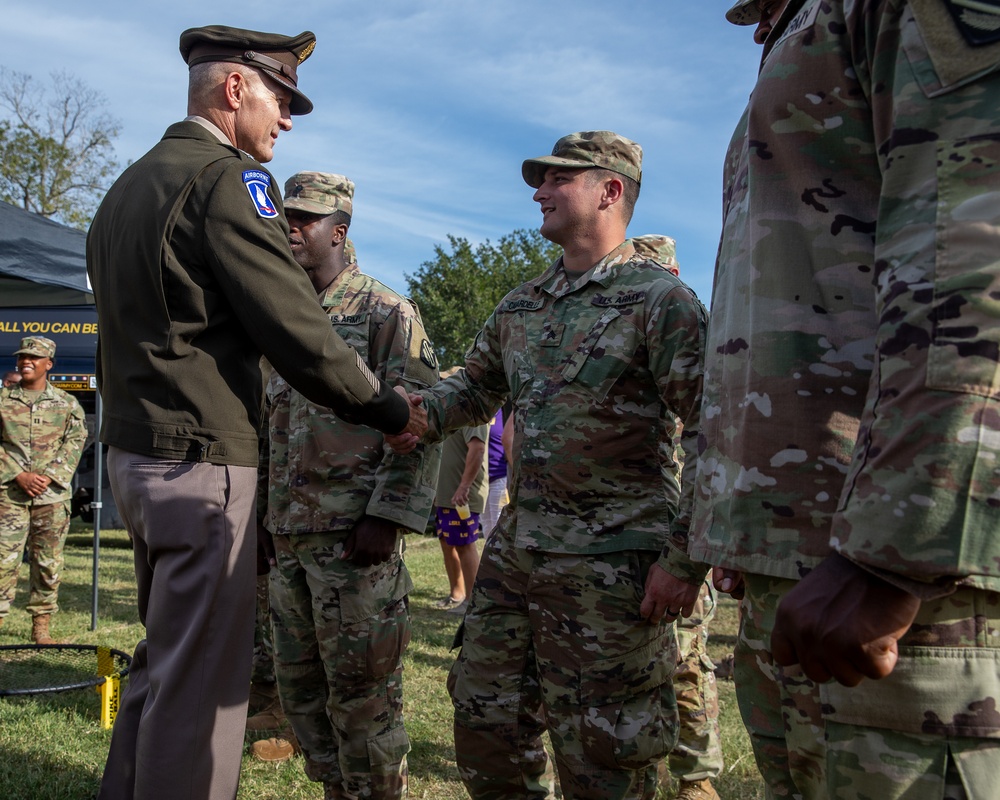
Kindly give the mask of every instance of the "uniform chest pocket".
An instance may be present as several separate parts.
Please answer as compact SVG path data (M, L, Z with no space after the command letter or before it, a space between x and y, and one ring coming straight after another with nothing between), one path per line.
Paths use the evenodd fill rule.
M592 393L599 402L603 401L633 359L638 342L639 333L635 326L623 316L619 310L613 308L605 311L580 342L564 363L561 376L568 383L574 383Z

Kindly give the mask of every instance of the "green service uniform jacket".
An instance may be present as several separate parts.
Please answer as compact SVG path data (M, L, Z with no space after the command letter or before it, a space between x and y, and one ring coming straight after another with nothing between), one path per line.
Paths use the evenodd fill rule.
M299 392L348 420L394 434L405 426L409 412L405 401L379 381L331 327L306 276L291 255L280 192L272 177L253 157L221 141L196 121L173 124L158 144L123 173L102 201L87 238L87 261L99 314L98 385L106 403L100 441L128 451L157 457L256 467L262 408L261 353Z

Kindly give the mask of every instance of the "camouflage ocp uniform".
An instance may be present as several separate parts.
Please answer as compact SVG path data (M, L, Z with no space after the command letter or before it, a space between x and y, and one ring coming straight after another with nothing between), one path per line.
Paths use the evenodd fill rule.
M640 257L626 241L574 280L559 262L506 296L486 323L467 355L465 369L425 393L432 430L438 434L467 424L488 422L508 396L513 406L513 468L509 487L511 498L485 548L466 621L465 641L451 676L459 770L475 798L546 797L550 787L542 781L546 760L537 719L541 708L553 743L563 796L602 798L652 796L656 781L646 781L645 770L666 755L676 740L677 712L670 681L677 655L673 624L646 622L638 613L647 573L671 533L686 539L687 515L674 454L675 419L680 418L694 431L700 395L701 353L706 314L694 294L664 268Z
M406 597L413 586L402 559L402 533L424 530L433 504L440 457L437 446L421 445L412 453L400 456L384 445L382 434L372 428L348 423L294 391L276 371L265 388L269 421L269 448L260 476L268 501L259 511L266 527L274 534L277 563L270 582L275 670L282 707L305 754L307 776L324 783L333 796L387 798L405 795L408 740L402 716L402 657L411 632ZM414 305L351 263L319 297L333 327L381 380L416 392L437 381L437 363ZM399 527L398 549L386 563L365 568L342 559L348 534L365 515L391 521ZM316 173L301 173L289 180L286 188L303 175L316 192Z
M680 782L694 782L717 777L724 767L718 720L719 704L714 665L707 654L708 626L715 613L716 593L709 579L703 585L691 617L677 617L678 661L673 680L679 715L679 729L678 742L668 758L668 771ZM675 239L667 235L646 234L630 239L638 255L655 261L677 277L680 272ZM677 447L674 457L683 464L684 452Z
M71 481L81 457L87 434L84 413L78 400L47 382L43 392L34 401L20 385L0 389L0 428L3 432L0 453L0 620L7 615L15 594L18 571L27 539L30 556L30 596L27 609L34 616L51 614L58 610L58 591L63 563L63 548L70 520ZM32 498L16 484L15 477L25 471L42 474L52 479L44 493Z
M749 578L736 664L737 691L761 769L775 796L970 797L993 796L1000 758L998 595L1000 588L1000 472L1000 414L997 367L1000 357L1000 211L999 45L995 4L963 5L949 0L808 0L791 3L766 42L759 79L727 153L723 232L715 278L706 369L696 517L691 555L745 572ZM924 600L919 616L900 644L900 661L890 677L851 689L835 684L815 686L796 668L781 669L770 660L774 607L796 582L833 550Z

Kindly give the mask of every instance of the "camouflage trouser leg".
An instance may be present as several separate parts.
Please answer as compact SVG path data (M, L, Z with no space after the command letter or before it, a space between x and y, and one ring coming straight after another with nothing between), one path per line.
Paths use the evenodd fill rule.
M691 618L680 618L677 622L679 659L673 682L678 708L680 724L678 742L668 759L670 773L679 781L696 781L717 777L722 771L723 763L718 720L718 692L713 665L707 654L708 624L715 614L716 594L710 581L705 581Z
M14 599L18 572L26 541L30 565L28 612L33 616L53 614L58 610L58 592L64 560L63 551L69 525L69 502L33 506L6 505L0 508L0 617L6 616Z
M402 656L412 634L405 597L413 586L399 553L385 564L363 569L341 559L344 538L334 533L274 537L278 567L272 569L270 590L274 636L274 664L281 704L306 757L306 773L310 779L340 788L344 798L399 798L406 795L406 755L410 748L402 717Z
M746 592L742 607L739 637L735 650L734 677L741 714L750 737L758 767L766 783L768 797L815 799L827 797L825 779L826 748L818 685L806 677L798 666L783 668L773 662L770 640L779 601L796 585L794 581L749 574L745 576Z
M564 556L514 548L501 525L488 540L468 612L463 647L452 672L456 749L460 774L473 799L544 797L544 787L526 785L526 774L537 774L537 759L525 767L526 743L537 732L524 713L540 687L544 716L554 748L564 798L622 798L653 797L656 782L648 779L647 768L666 756L676 740L677 712L670 680L676 660L676 640L670 624L651 625L638 616L646 574L657 553L625 552L588 556Z
M828 743L827 777L830 797L841 799L871 797L880 800L967 800L1000 797L1000 649L1000 594L963 586L947 597L924 602L914 623L899 644L899 660L891 675L880 681L864 681L854 689L825 683L820 690L825 712Z
M274 684L275 680L273 660L273 648L271 624L270 620L269 583L268 575L257 575L256 610L254 637L253 663L251 677L251 682L255 684Z

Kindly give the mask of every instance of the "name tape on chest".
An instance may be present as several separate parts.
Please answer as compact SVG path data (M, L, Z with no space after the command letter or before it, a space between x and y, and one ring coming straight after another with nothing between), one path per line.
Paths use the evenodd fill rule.
M258 170L247 170L242 173L243 181L257 213L261 218L272 219L278 216L278 212L268 193L272 179L268 173Z
M644 302L646 297L646 290L624 293L612 296L607 296L599 294L595 295L591 301L592 305L600 307L616 307L632 305Z
M523 298L506 301L502 306L501 311L507 313L521 311L536 311L543 307L545 300L531 300Z
M820 8L820 2L815 2L803 9L790 20L779 38L775 43L775 47L786 41L786 40L811 28L817 19Z
M329 314L331 324L338 325L353 326L363 324L366 320L368 316L367 311L355 314Z

